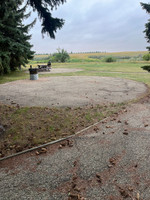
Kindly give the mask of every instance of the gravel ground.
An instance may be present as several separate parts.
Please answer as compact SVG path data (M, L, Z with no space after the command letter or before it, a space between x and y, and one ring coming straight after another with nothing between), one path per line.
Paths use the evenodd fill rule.
M113 103L111 102L117 103L127 101L136 98L146 91L146 86L142 83L136 82L131 80L116 78L91 76L87 77L81 76L69 76L65 77L49 77L41 78L37 81L25 80L21 80L13 82L6 83L0 85L0 102L7 104L18 104L21 106L45 106L49 107L58 106L62 107L67 106L76 107L90 104Z
M40 199L57 200L78 199L97 200L101 199L106 200L150 200L150 172L149 168L150 158L150 103L139 103L133 104L111 117L101 122L97 125L68 140L52 145L46 147L46 153L37 154L41 152L40 150L24 154L7 160L1 161L0 176L0 184L1 200L31 199L42 200Z
M51 74L60 73L65 73L76 72L83 71L83 69L69 68L53 68L53 66L50 72L39 72L39 74L49 74L47 73Z

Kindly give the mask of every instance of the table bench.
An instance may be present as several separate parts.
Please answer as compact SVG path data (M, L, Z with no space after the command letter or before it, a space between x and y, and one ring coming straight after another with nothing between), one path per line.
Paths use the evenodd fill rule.
M51 66L45 65L38 65L38 70L39 72L46 71L50 71L51 70Z

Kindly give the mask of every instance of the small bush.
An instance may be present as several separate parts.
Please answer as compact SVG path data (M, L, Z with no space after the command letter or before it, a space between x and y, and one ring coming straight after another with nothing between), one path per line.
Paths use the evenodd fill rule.
M107 62L116 62L116 59L112 57L107 57L107 59L106 57L104 61Z
M53 54L50 58L51 62L58 62L62 63L67 62L70 58L69 54L67 53L68 52L63 49L58 49L58 52Z
M150 53L147 53L149 54L145 54L143 57L143 60L148 61L150 60Z
M144 66L140 67L144 70L148 70L146 71L150 72L150 66Z

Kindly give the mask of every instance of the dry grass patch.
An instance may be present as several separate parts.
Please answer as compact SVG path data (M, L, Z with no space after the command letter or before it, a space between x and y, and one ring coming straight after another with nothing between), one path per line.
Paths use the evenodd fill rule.
M27 149L52 141L74 134L78 131L108 116L119 110L124 104L120 104L102 105L90 106L74 108L69 107L65 108L44 108L30 107L32 108L24 107L20 108L16 107L1 105L0 103L0 120L1 124L5 128L4 132L0 134L0 157L3 157Z

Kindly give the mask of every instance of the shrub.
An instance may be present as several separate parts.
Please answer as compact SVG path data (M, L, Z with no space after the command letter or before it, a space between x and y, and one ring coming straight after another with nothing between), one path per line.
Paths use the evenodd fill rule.
M63 49L58 49L57 48L58 52L53 54L50 58L51 62L59 62L63 63L69 60L70 58L69 54L67 53L68 52Z
M148 61L150 60L150 53L147 53L149 54L145 54L143 57L143 60Z
M116 62L116 59L112 57L107 57L107 59L106 57L104 61L107 62Z
M144 66L140 67L144 70L148 70L146 71L150 72L150 66Z

